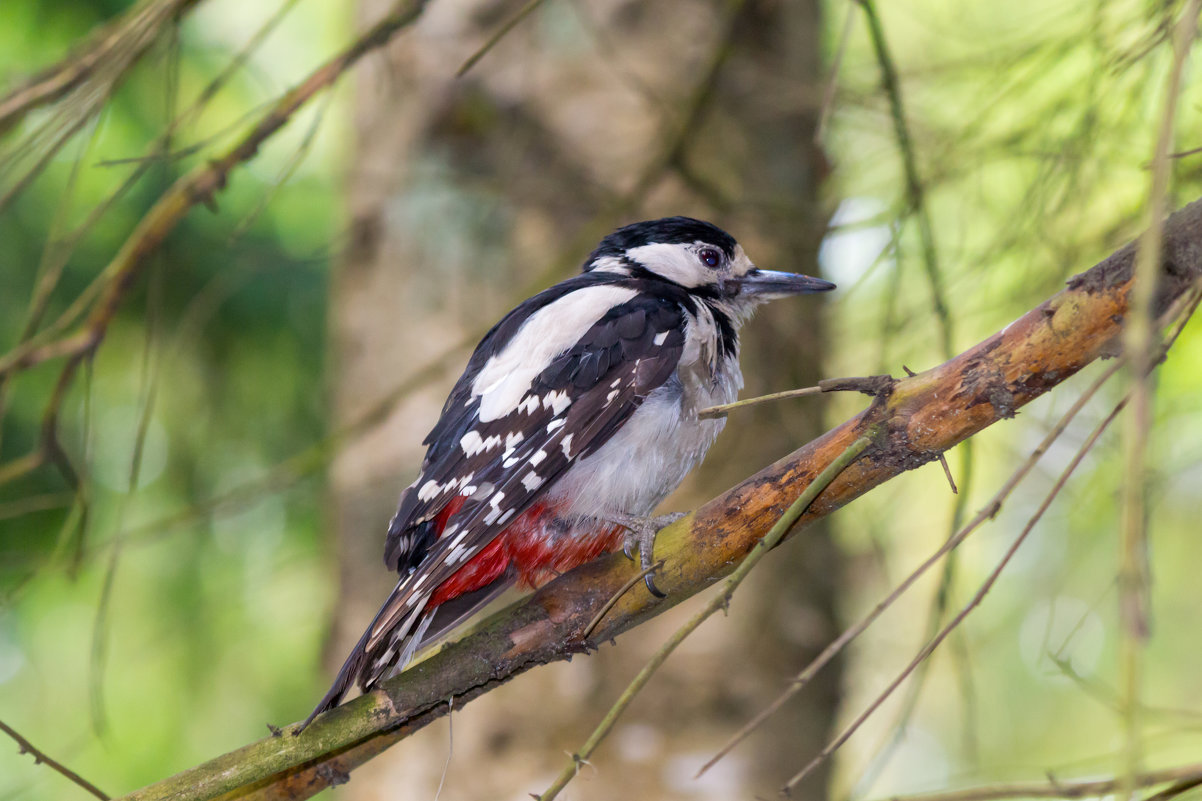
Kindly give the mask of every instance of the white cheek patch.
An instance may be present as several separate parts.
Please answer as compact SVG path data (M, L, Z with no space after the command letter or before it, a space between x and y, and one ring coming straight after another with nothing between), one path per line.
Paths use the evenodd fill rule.
M628 256L649 270L685 287L696 287L711 282L714 272L701 263L695 254L684 244L653 243L630 249Z

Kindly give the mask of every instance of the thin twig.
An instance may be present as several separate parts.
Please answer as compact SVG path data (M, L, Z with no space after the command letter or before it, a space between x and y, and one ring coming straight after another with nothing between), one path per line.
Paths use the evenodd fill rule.
M908 202L917 218L924 265L930 288L932 306L940 325L940 338L944 359L953 356L953 321L944 296L943 280L938 261L932 225L926 203L924 185L920 177L912 137L907 123L897 70L890 52L883 28L873 0L855 0L864 10L873 46L881 72L882 84L888 97L897 141L902 158Z
M1122 787L1124 779L1120 776L1106 779L1078 780L1057 780L1046 782L1020 782L976 787L959 790L891 797L889 801L992 801L999 799L1034 797L1039 798L1065 798L1100 797L1114 793ZM1173 768L1139 774L1136 778L1136 787L1146 787L1172 781L1179 782L1202 781L1202 762ZM1158 800L1163 796L1159 793L1149 797L1146 801Z
M821 145L825 136L826 130L834 103L840 69L850 38L855 17L855 8L853 3L849 3L840 35L839 42L834 54L829 70L829 76L824 92L819 116L813 136L813 142L817 145Z
M698 412L698 416L703 419L724 417L731 411L759 405L779 400L823 394L823 390L817 386L783 391L704 408Z
M1124 331L1123 345L1133 377L1132 412L1125 425L1124 449L1126 466L1122 488L1122 533L1118 581L1121 624L1119 628L1119 665L1123 699L1125 775L1129 778L1121 797L1130 798L1141 766L1140 723L1139 709L1142 678L1143 649L1149 636L1147 538L1148 446L1152 422L1153 390L1151 374L1155 348L1155 323L1154 306L1160 270L1169 177L1169 161L1184 64L1194 39L1200 7L1200 0L1189 0L1173 32L1173 60L1166 86L1166 96L1152 164L1146 220L1148 227L1140 241L1135 263L1128 318Z
M674 633L657 651L617 700L579 751L571 756L571 761L544 793L536 797L538 801L551 801L571 780L612 728L621 715L671 653L708 618L728 605L735 590L763 556L781 540L813 500L849 465L872 444L871 435L859 437L824 468L777 521L759 543L748 554L727 580L722 592L717 594L691 619Z
M946 479L953 494L959 494L959 490L957 486L945 455L941 453L938 458L938 460L943 470ZM958 528L958 522L954 522L954 526Z
M586 640L592 632L605 616L626 593L644 579L644 577L657 571L664 565L662 560L643 569L632 577L616 592L609 599L582 631L581 638Z
M529 0L524 6L497 29L480 48L475 51L457 70L455 74L456 79L462 77L507 35L514 28L541 5L544 0Z
M729 411L755 406L774 401L841 391L853 391L876 397L889 395L895 380L889 375L876 375L878 376L838 378L821 380L816 386L783 391L704 408L698 411L698 416L704 419L726 416Z
M103 801L108 801L110 797L93 784L34 746L26 739L13 729L2 721L0 721L0 729L18 744L19 753L28 754L34 757L36 763L43 764L62 775L77 785Z

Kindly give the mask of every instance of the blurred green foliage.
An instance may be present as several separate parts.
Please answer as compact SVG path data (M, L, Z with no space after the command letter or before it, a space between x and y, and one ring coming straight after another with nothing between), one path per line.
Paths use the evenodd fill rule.
M256 492L251 498L210 512L202 503L260 480L269 468L325 436L324 338L328 270L339 246L338 137L346 134L334 106L320 99L233 178L214 213L200 206L178 227L122 308L97 356L65 400L61 432L64 445L83 475L89 513L78 553L71 487L51 465L0 487L0 717L109 792L124 792L265 733L264 723L294 716L318 688L316 659L333 582L321 555L321 481L311 474L284 493ZM96 125L75 138L0 220L0 338L4 351L16 343L47 245L72 231L122 183L151 143L269 16L275 5L207 1L185 18L176 41L159 42L112 97ZM171 142L175 153L241 129L248 111L273 98L342 44L350 22L345 4L299 4L199 117ZM49 3L5 2L0 33L0 85L61 59L90 29L126 9L126 2ZM46 314L53 321L104 267L157 196L199 157L160 159L74 248ZM11 384L0 444L0 464L34 448L42 413L62 363L52 363L19 375ZM0 798L69 797L79 791L6 745L0 747ZM280 186L279 179L317 119L323 123L301 166ZM129 495L134 441L147 419L137 490ZM46 118L38 112L9 136L12 142ZM103 619L97 615L109 571L113 584Z

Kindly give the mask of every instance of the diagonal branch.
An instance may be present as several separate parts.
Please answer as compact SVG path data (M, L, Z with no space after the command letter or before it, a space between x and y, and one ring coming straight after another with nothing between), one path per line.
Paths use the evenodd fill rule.
M36 763L43 764L62 775L83 789L102 801L107 801L110 797L97 787L77 773L38 749L11 727L0 720L0 730L17 742L19 753L32 755Z
M997 421L1014 416L1019 408L1065 380L1095 359L1116 355L1127 306L1136 247L1130 244L1068 282L1068 287L991 337L934 369L894 382L891 392L877 397L868 409L730 490L660 533L655 552L666 561L656 578L668 598L660 602L638 586L623 596L586 637L585 631L597 613L627 581L635 568L619 554L599 559L548 584L528 598L494 615L474 632L384 684L382 688L323 715L301 736L277 735L249 745L128 796L129 800L214 798L299 799L346 780L354 768L444 714L452 696L457 707L532 668L590 650L701 591L734 570L800 492L849 445L872 429L881 431L872 450L841 473L813 502L794 530L832 512L893 477L936 459L939 454ZM1174 213L1165 226L1160 280L1154 310L1159 317L1202 276L1202 201Z

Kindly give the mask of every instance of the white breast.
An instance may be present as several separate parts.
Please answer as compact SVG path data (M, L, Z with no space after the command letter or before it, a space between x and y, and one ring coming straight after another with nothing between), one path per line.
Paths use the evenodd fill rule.
M717 357L716 327L711 316L703 310L700 319L690 318L680 365L670 380L653 392L604 446L568 469L549 494L551 499L571 499L565 517L605 518L614 513L639 517L649 516L703 458L726 422L723 418L700 420L696 414L701 408L734 401L743 382L737 355Z

